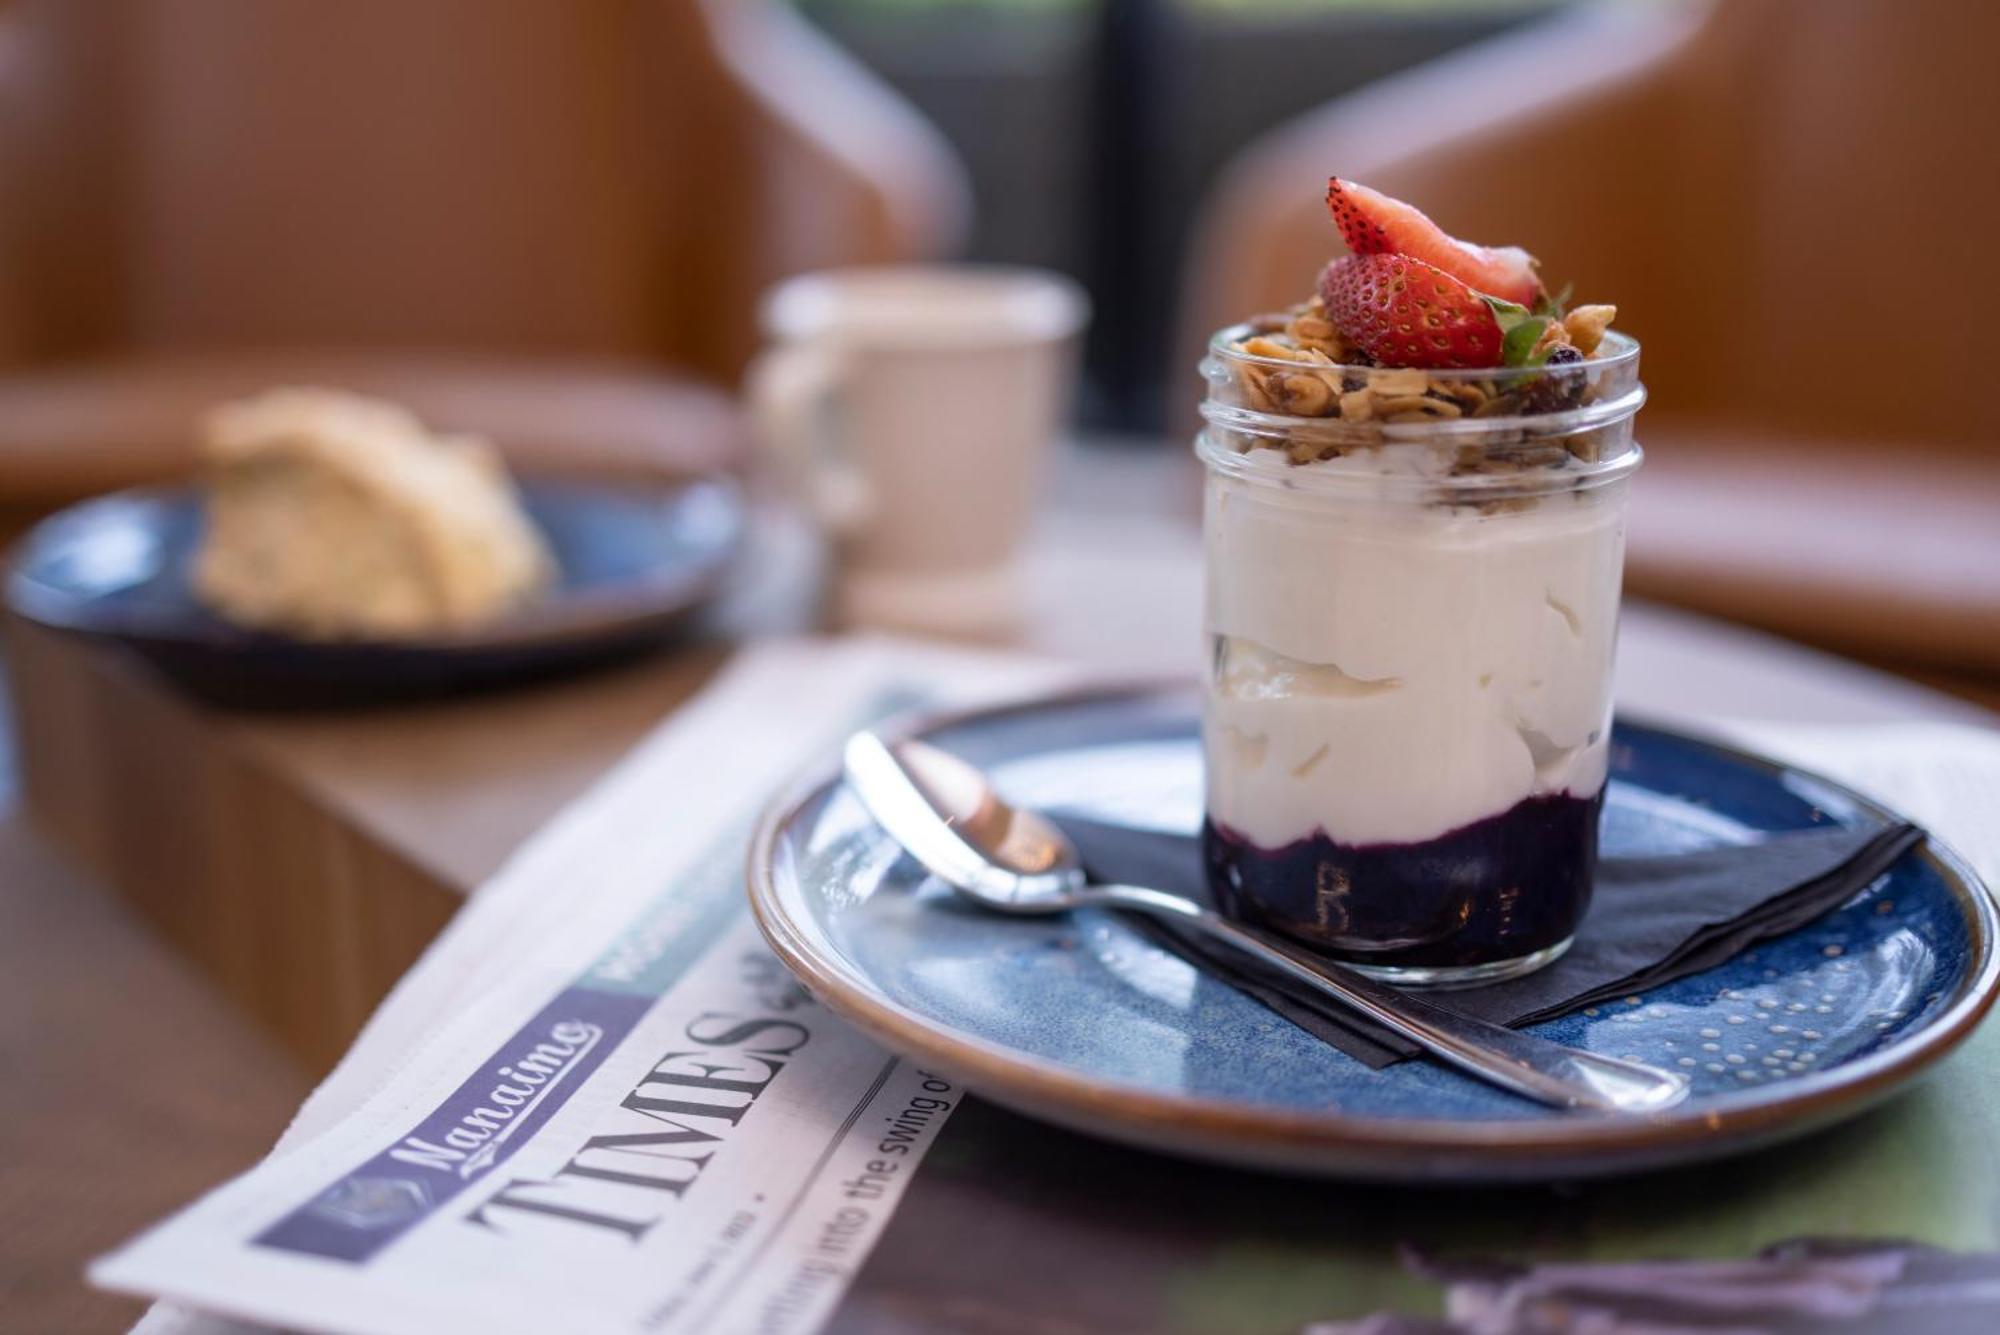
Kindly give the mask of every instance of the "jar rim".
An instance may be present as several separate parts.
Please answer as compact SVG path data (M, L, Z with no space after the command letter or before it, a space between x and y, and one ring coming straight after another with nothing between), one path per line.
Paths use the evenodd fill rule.
M1628 335L1608 330L1608 352L1565 368L1584 371L1609 396L1556 412L1429 418L1417 421L1348 420L1339 416L1293 415L1252 406L1215 388L1245 378L1245 367L1268 368L1272 373L1301 371L1298 361L1243 352L1235 344L1256 334L1250 324L1237 324L1215 332L1200 369L1212 388L1199 409L1212 430L1283 446L1317 441L1346 453L1388 446L1419 445L1497 452L1527 439L1555 444L1592 432L1629 423L1646 401L1646 389L1637 376L1639 343ZM1534 368L1420 368L1425 379L1450 384L1535 374ZM1326 362L1310 364L1304 370L1367 376L1407 368L1381 368Z
M1229 363L1297 370L1300 363L1288 359L1244 352L1235 345L1251 338L1270 335L1270 331L1243 321L1214 331L1207 344L1207 354ZM1600 347L1611 349L1593 355L1582 365L1599 372L1624 370L1638 361L1641 349L1638 339L1615 329L1608 329L1603 335ZM1485 380L1504 375L1518 375L1535 368L1497 366L1485 367L1421 368L1426 376L1448 382ZM1361 372L1400 369L1338 362L1324 365L1317 369Z

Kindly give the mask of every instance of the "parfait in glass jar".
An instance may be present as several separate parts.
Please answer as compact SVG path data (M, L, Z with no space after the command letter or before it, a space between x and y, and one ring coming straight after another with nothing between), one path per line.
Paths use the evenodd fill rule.
M1612 306L1565 307L1545 292L1526 252L1458 243L1413 208L1336 177L1328 199L1354 253L1328 264L1315 298L1285 314L1219 331L1202 366L1209 387L1197 452L1207 467L1205 533L1210 664L1205 696L1206 859L1219 908L1404 985L1460 986L1527 973L1568 948L1590 899L1610 738L1611 686L1629 481L1642 459L1631 426L1643 398L1636 342L1612 329Z

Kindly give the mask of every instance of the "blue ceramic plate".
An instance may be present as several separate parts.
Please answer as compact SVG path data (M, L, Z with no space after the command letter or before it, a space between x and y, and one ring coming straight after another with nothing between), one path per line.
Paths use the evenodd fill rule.
M1900 1088L1969 1033L1995 995L1994 907L1960 859L1932 843L1828 918L1704 974L1537 1027L1552 1040L1687 1071L1695 1091L1680 1108L1645 1118L1555 1113L1420 1060L1375 1072L1152 945L1113 915L1004 920L963 906L898 852L835 777L780 802L767 816L751 848L752 905L772 946L824 1002L900 1053L956 1076L992 1101L1090 1133L1201 1158L1289 1171L1389 1180L1531 1180L1630 1171L1734 1153L1847 1118ZM909 725L990 770L1010 801L1189 833L1201 820L1201 779L1195 696L1178 688L1083 694ZM1608 852L1655 853L1754 840L1767 833L1876 819L1881 809L1833 782L1656 727L1619 726L1603 830Z
M204 528L200 493L192 488L141 489L100 497L54 515L33 530L15 554L5 593L12 610L34 621L125 643L199 694L227 704L277 706L363 703L459 689L580 664L643 646L675 630L710 597L739 545L745 514L735 485L721 481L596 483L532 478L520 480L521 503L554 554L559 573L554 587L536 603L488 627L454 636L390 643L304 642L236 627L207 610L193 594L187 573Z

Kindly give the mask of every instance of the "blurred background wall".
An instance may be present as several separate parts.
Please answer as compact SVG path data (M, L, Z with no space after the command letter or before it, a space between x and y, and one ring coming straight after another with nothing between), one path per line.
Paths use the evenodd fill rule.
M758 341L755 302L772 281L807 269L957 257L1046 265L1078 277L1095 301L1081 422L1093 442L1185 443L1202 331L1302 296L1337 242L1320 197L1333 171L1417 201L1449 229L1485 243L1526 243L1584 299L1611 300L1646 346L1648 472L1633 514L1632 590L1932 675L2000 680L2000 411L1983 334L2000 291L1991 136L2000 125L2000 5L1976 0L562 0L0 0L0 532L79 495L186 471L190 422L206 404L282 380L334 383L403 400L432 422L487 434L515 455L701 472L744 462L731 394Z
M1096 308L1082 407L1087 425L1110 431L1154 431L1167 422L1169 394L1190 394L1191 375L1174 377L1168 359L1181 268L1201 201L1233 155L1264 130L1381 77L1550 13L1560 0L798 0L802 11L903 95L944 133L968 168L976 206L967 252L975 259L1056 267L1084 281Z
M1185 439L1199 392L1192 368L1207 330L1308 296L1316 268L1340 248L1319 196L1324 177L1339 172L1416 202L1458 235L1537 251L1553 286L1621 305L1620 325L1642 339L1651 402L1639 427L1652 459L1635 501L1627 582L1635 593L1746 621L1982 693L2000 672L2000 397L1985 392L1984 312L2000 301L2000 264L1987 236L2000 202L1989 140L2000 124L2000 85L1983 67L2000 36L2000 5L1942 0L801 0L805 10L942 128L968 167L976 201L973 255L1056 265L1080 277L1098 304L1086 375L1085 425L1109 437Z

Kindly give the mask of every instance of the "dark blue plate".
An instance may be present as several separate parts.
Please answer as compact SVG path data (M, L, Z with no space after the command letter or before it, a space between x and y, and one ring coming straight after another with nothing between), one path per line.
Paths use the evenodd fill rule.
M50 517L30 532L14 556L6 597L13 611L38 623L123 642L198 693L224 703L274 707L360 703L429 694L566 668L635 650L674 632L711 596L741 541L745 511L736 487L726 481L597 483L526 478L519 483L523 505L551 548L560 572L553 588L535 604L490 626L460 635L398 642L306 642L237 627L209 611L194 595L187 574L204 525L200 492L189 487L134 490L97 498Z
M1693 1097L1670 1112L1638 1118L1553 1112L1420 1060L1375 1072L1147 942L1113 915L1007 920L964 907L907 861L831 777L778 804L751 849L751 902L773 947L825 1002L898 1051L955 1075L991 1099L1087 1132L1209 1159L1295 1171L1395 1180L1528 1180L1630 1171L1742 1151L1848 1117L1896 1090L1963 1038L1992 1002L1999 970L1990 897L1957 857L1934 844L1912 855L1840 911L1709 972L1537 1027L1556 1041L1681 1069L1694 1079ZM1189 833L1201 820L1201 780L1195 697L1181 689L1079 695L911 726L989 769L1011 801ZM1657 728L1620 724L1602 833L1610 852L1653 853L1756 840L1766 833L1879 819L1881 809L1835 784L1773 762Z

